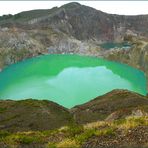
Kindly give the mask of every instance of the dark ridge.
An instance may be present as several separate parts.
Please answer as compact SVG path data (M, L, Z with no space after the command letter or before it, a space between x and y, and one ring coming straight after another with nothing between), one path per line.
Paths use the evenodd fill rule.
M94 99L84 104L80 105L77 106L71 109L71 111L74 115L76 121L80 123L86 123L95 121L99 120L103 120L113 113L115 114L115 119L121 118L125 118L128 115L132 114L132 111L139 109L139 110L143 110L144 112L148 112L148 98L139 94L125 90L114 90L102 96L97 97Z

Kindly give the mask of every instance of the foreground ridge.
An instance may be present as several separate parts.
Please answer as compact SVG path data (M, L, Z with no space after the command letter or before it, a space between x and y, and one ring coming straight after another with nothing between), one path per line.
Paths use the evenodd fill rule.
M134 148L146 148L148 145L148 141L147 137L148 131L148 98L139 94L125 90L114 90L102 96L100 96L87 103L77 106L69 110L57 104L50 101L42 100L32 100L32 99L17 101L8 100L4 100L0 101L0 147L16 147L20 148L25 146L29 148L35 147L58 148L93 148L113 148L111 147L119 148L123 148L127 147Z

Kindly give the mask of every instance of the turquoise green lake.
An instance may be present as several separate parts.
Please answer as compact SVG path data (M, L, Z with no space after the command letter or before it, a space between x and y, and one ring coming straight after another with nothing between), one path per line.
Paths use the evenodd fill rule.
M55 102L63 106L70 108L76 105L84 103L96 97L104 94L114 89L127 89L141 94L146 95L146 79L144 73L138 70L123 64L112 62L99 58L90 57L74 55L44 55L35 58L29 59L7 67L0 73L0 99L12 99L16 100L32 98L35 99L47 99Z

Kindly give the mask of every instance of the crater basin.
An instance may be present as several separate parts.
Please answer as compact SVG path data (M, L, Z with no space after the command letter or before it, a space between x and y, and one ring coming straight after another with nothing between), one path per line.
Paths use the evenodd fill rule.
M141 94L146 96L146 80L145 76L143 72L123 64L118 63L109 61L99 58L90 57L75 55L45 55L25 60L7 67L0 73L0 99L9 99L18 100L31 98L36 99L46 99L57 103L65 107L70 108L77 105L87 102L96 97L104 94L114 89L127 89Z

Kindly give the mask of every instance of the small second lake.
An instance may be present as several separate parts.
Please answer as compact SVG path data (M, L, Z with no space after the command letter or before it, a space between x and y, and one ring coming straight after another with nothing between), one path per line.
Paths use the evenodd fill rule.
M117 48L128 49L132 47L132 45L127 42L118 43L112 42L106 42L108 43L103 43L99 45L104 49L110 49Z

